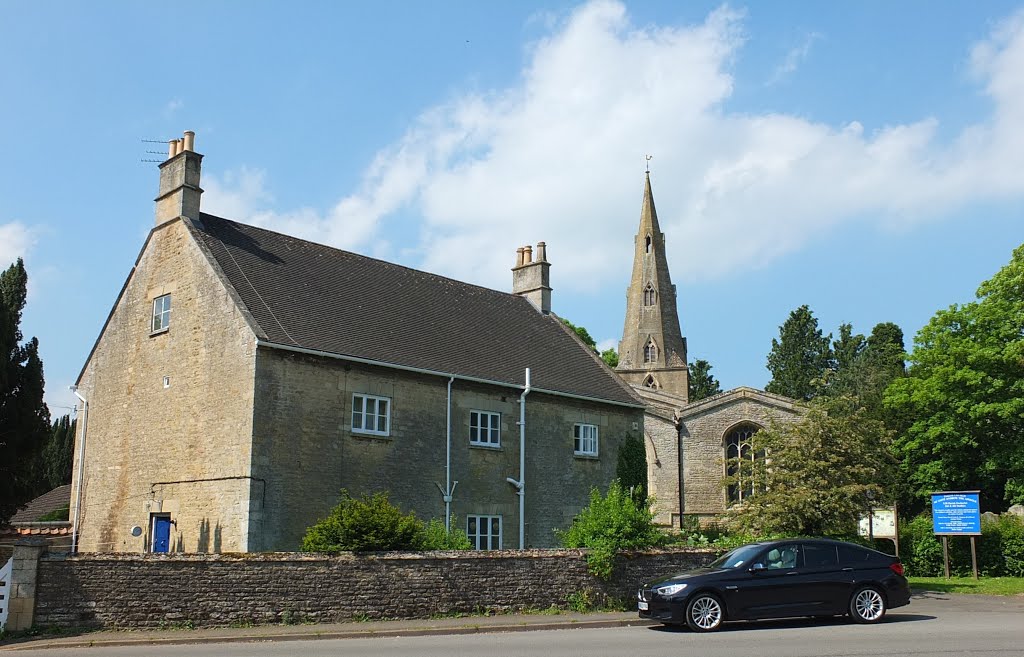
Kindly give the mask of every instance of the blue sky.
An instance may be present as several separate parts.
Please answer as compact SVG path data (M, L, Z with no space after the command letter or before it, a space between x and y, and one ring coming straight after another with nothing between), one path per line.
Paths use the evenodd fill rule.
M808 303L828 333L845 320L866 334L876 322L895 321L910 338L940 308L970 300L978 284L1007 262L1024 231L1024 5L993 2L584 3L372 2L0 3L0 262L24 256L32 283L22 331L40 340L52 413L66 412L73 383L153 222L157 170L145 139L172 139L191 128L204 158L203 210L494 288L509 290L516 246L548 242L555 312L587 328L606 347L620 337L643 182L644 154L652 154L652 181L691 358L707 358L725 387L766 385L769 343L792 308Z

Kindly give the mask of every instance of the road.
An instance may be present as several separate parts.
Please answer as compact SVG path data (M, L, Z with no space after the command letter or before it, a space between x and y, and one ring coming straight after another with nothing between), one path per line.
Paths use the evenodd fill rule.
M22 653L32 657L123 657L142 655L149 657L250 657L339 657L441 657L491 655L514 657L596 657L611 656L650 657L692 655L703 657L747 656L768 657L856 657L880 655L1014 657L1024 656L1024 599L929 594L925 597L916 596L911 606L891 611L883 623L869 626L854 625L844 619L824 620L794 620L731 624L715 634L697 634L684 630L641 625L616 628L555 630L447 636L286 641L270 643L247 643L28 650Z

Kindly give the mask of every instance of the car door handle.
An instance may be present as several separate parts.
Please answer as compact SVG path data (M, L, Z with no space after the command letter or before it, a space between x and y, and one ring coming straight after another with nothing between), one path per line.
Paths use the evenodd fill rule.
M738 586L732 585L730 586L726 586L725 589L728 590L737 590L738 588Z
M854 569L851 567L845 567L841 569L844 572L852 572Z

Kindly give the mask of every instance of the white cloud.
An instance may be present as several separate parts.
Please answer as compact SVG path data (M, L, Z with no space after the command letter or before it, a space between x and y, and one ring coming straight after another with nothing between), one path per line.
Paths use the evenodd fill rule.
M0 270L5 269L20 257L24 257L29 250L35 243L35 235L33 231L20 222L13 222L0 225Z
M794 72L798 67L809 55L814 42L822 38L822 34L815 32L811 32L805 36L803 42L789 50L781 63L775 69L769 78L767 84L772 85L777 83Z
M600 0L580 6L531 47L519 81L507 88L460 96L427 110L399 141L382 149L366 171L361 188L324 211L306 208L280 213L264 209L272 204L261 172L245 170L233 178L208 182L205 208L222 205L229 216L346 248L361 249L385 230L387 218L401 209L423 219L418 233L402 239L418 241L404 252L426 255L413 266L506 290L516 246L546 240L554 285L562 290L597 291L608 283L621 284L633 254L606 246L631 241L639 216L644 153L653 152L652 175L662 228L668 235L673 273L681 280L720 277L745 271L785 255L846 221L877 221L882 226L898 226L930 219L975 201L1024 196L1024 76L1024 12L1007 20L971 52L972 68L994 107L991 115L946 144L939 141L935 117L866 133L857 121L833 126L783 114L730 114L722 107L733 91L732 61L740 55L744 15L726 8L713 11L701 25L637 28L618 2ZM814 36L791 56L793 68L809 49Z
M165 119L172 116L184 107L184 102L179 98L174 98L167 102L163 108L162 113Z

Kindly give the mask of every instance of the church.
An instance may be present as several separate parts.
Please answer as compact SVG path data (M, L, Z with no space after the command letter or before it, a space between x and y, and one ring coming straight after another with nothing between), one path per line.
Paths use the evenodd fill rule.
M751 435L771 422L790 422L800 413L793 399L742 386L690 403L686 339L682 334L675 287L672 283L666 256L665 236L660 229L649 176L647 171L638 231L635 237L633 267L627 294L625 317L616 371L646 403L644 431L647 456L649 493L656 498L656 521L679 528L687 515L701 522L709 521L749 493L742 481L726 487L723 482L731 473L727 465L730 458L752 456L746 445Z

